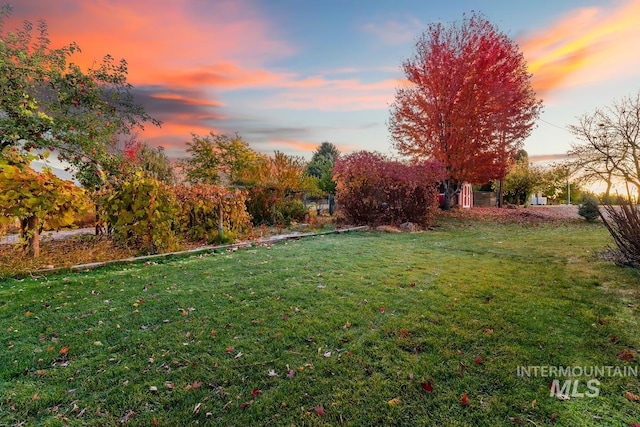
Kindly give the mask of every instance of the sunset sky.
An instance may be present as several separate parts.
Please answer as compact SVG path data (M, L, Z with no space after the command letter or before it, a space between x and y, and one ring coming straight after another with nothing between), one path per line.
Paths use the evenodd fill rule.
M191 134L238 133L256 150L269 154L276 150L307 157L323 141L333 142L344 152L361 149L393 153L386 123L396 87L403 76L399 68L402 61L412 55L415 41L430 22L451 22L476 9L519 44L533 74L534 89L544 101L545 109L525 148L535 160L566 153L573 139L565 126L576 122L576 117L640 90L640 58L638 47L640 36L640 0L573 0L551 1L459 0L455 1L429 0L228 0L13 0L14 12L4 31L17 29L23 20L46 20L54 48L75 41L83 51L73 59L84 67L99 62L106 53L129 62L129 78L138 99L152 116L164 122L160 129L149 125L139 138L154 146L162 145L171 158L183 157Z

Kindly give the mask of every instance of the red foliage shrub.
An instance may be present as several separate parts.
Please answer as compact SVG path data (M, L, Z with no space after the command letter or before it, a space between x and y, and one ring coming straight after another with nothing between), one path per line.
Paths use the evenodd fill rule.
M345 156L338 160L333 170L337 185L337 194L336 201L344 216L352 223L373 225L384 224L400 224L406 222L413 222L427 227L432 221L438 208L437 195L437 183L444 177L444 171L440 164L433 162L425 162L410 164L391 159L379 153L360 151Z

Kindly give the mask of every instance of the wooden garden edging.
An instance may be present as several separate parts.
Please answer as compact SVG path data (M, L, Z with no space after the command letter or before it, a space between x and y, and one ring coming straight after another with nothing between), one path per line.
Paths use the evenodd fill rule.
M68 271L87 271L110 265L116 265L134 262L147 261L169 257L206 252L211 252L222 249L245 248L265 244L288 240L332 234L338 234L355 231L360 231L368 229L368 226L359 226L355 227L343 228L322 232L294 233L272 236L255 240L223 245L208 245L192 249L167 253L125 258L123 259L104 261L58 268L37 270L30 274L48 275L49 274Z

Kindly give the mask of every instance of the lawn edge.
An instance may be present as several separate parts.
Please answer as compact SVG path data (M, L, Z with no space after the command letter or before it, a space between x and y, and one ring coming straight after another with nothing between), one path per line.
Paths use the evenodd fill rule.
M18 279L29 276L34 277L34 275L43 276L59 273L68 272L84 272L97 269L102 267L160 259L177 256L189 255L220 250L239 248L247 248L258 245L274 243L282 241L333 234L338 234L357 231L364 231L370 228L367 226L354 226L349 227L320 232L308 232L304 233L298 232L291 233L266 237L250 241L244 241L231 244L215 245L207 245L185 250L165 253L131 257L113 260L102 261L55 268L41 269L9 276L3 279L13 278Z

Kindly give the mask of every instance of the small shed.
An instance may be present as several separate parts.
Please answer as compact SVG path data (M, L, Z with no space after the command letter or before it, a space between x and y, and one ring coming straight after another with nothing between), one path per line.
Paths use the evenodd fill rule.
M473 192L472 185L468 183L463 183L459 194L458 195L458 205L463 208L467 209L473 207Z

